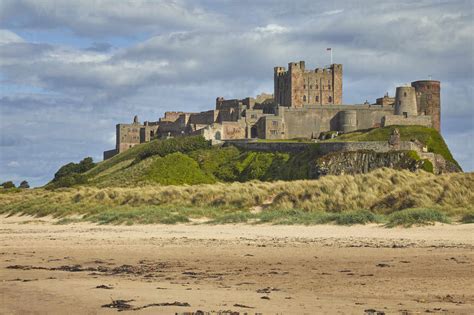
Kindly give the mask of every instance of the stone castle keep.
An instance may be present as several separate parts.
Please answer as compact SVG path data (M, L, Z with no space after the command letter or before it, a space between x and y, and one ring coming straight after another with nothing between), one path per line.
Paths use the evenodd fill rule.
M419 125L432 127L440 131L440 81L426 80L412 82L410 86L401 86L396 88L395 97L384 96L377 99L373 105L368 103L352 105L343 104L343 68L341 64L333 64L326 68L306 69L304 61L289 63L288 68L274 67L274 95L262 94L254 98L235 99L227 100L221 97L216 98L215 109L199 113L181 112L165 112L164 116L157 121L145 121L142 125L136 116L132 124L116 124L116 149L103 152L105 160L138 144L147 142L153 139L192 135L201 135L207 139L216 142L224 140L251 139L275 139L318 138L322 132L337 131L345 133L357 130L394 125Z

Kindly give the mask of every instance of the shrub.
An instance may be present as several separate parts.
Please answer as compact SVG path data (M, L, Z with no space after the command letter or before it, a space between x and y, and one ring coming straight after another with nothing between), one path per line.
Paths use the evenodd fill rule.
M375 214L369 211L365 210L360 210L362 211L351 211L338 213L338 214L335 219L335 223L341 225L365 224L368 223L379 222Z
M26 189L30 188L30 187L29 183L25 180L21 182L19 186L19 188Z
M469 213L468 213L463 216L461 220L462 223L474 223L474 211Z
M225 181L237 181L239 173L236 164L241 153L236 147L231 146L229 147L213 147L209 149L202 149L189 153L189 156L198 162L202 170L209 174L210 174L219 179Z
M421 164L421 169L427 172L433 173L434 172L434 168L432 162L427 159L424 159L423 162L422 166Z
M55 173L53 181L57 181L61 178L69 176L75 174L79 174L84 173L91 169L96 165L91 157L87 157L78 163L71 162L63 166Z
M1 186L6 189L14 188L16 187L14 183L11 181L7 181L3 183L2 182Z
M135 159L135 163L145 159L152 156L157 155L162 157L172 153L178 152L185 153L197 150L211 147L211 142L205 139L201 136L192 136L188 137L182 137L174 138L163 140L157 140L150 142L148 146L139 153Z
M179 152L176 152L157 159L153 163L150 167L146 178L152 181L165 185L199 184L208 183L214 183L215 181L212 177L201 170L197 162L191 158Z
M49 186L49 188L55 188L70 187L87 183L87 177L81 174L74 173L64 176L60 177L56 180L53 182L52 186Z
M388 227L400 226L409 227L413 225L422 225L433 224L436 222L449 223L450 221L446 214L434 209L415 208L413 209L407 209L395 212L389 215L388 222L386 225Z

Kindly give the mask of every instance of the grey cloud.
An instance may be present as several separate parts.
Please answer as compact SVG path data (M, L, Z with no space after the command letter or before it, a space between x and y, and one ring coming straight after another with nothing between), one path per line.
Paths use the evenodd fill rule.
M113 36L134 36L138 33L167 31L175 29L209 28L224 27L218 23L215 15L200 8L190 2L176 1L155 1L137 0L132 2L126 1L102 0L92 2L85 0L68 1L48 0L37 1L31 0L4 0L0 5L0 26L12 29L45 29L66 28L79 35L94 38Z
M86 50L100 52L107 52L114 47L110 43L102 42L93 42L91 46L87 48L86 49Z

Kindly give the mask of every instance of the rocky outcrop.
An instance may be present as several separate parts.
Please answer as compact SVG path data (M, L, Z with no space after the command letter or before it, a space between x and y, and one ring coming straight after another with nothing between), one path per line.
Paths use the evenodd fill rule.
M318 178L325 175L332 175L353 174L366 173L378 168L387 167L397 169L406 169L411 171L415 171L419 169L430 171L430 166L431 162L427 162L427 160L421 159L415 151L401 151L377 152L366 150L368 151L337 152L328 154L315 160L310 167L310 178ZM431 171L433 171L433 165L431 165Z

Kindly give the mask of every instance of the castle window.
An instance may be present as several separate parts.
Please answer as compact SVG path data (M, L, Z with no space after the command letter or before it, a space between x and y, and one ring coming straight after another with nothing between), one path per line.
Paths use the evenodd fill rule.
M332 98L330 95L328 98L328 102L331 103L332 102Z
M277 127L278 126L278 122L276 121L272 121L272 126Z
M315 88L318 89L318 85L316 85Z
M310 85L310 89L313 89L313 85Z
M306 85L304 85L303 88L306 89Z
M306 101L307 97L306 99L306 96L303 96L303 101Z
M329 84L328 89L331 90L331 86Z
M270 130L270 133L273 135L277 135L278 133L278 131L276 130Z
M404 91L404 97L408 96L407 95L406 91L405 93Z
M319 102L319 96L316 96L315 98L316 102Z
M408 117L408 113L407 112L403 112L403 115L406 119Z

